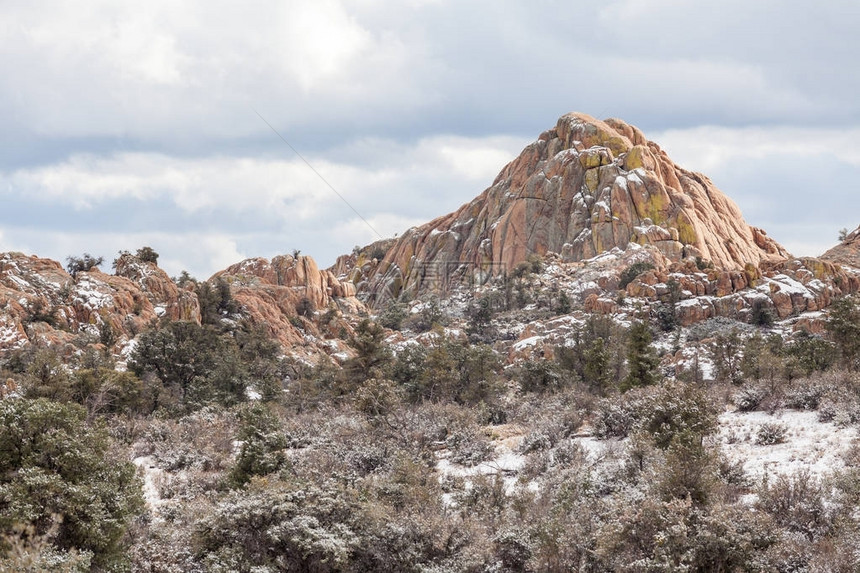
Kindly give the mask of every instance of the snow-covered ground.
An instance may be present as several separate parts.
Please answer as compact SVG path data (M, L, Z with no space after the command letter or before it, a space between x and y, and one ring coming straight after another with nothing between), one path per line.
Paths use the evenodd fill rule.
M733 463L741 463L748 477L755 483L765 476L787 475L805 471L814 476L821 477L845 467L843 456L860 436L856 428L838 426L832 423L819 421L817 411L782 410L774 413L726 411L719 418L719 428L711 440L711 445L719 447L724 455ZM450 452L442 450L437 453L437 468L441 480L450 477L463 478L465 488L470 488L469 478L478 475L500 475L504 480L506 491L511 492L517 483L517 476L526 464L526 456L518 452L525 434L505 430L493 441L494 455L488 460L471 467L455 464L448 459ZM587 435L581 435L573 439L584 449L592 463L599 465L607 449L623 447L627 440L603 440ZM782 442L769 445L756 443L759 430L764 424L778 424L786 430ZM509 426L500 426L503 430Z
M133 462L137 467L144 480L143 492L144 500L152 516L158 518L159 515L158 510L165 502L161 497L158 484L164 477L164 471L156 466L153 456L141 456L134 459Z
M844 467L843 455L858 438L857 429L852 427L840 427L828 422L818 422L818 413L814 411L781 410L771 414L764 412L726 412L719 417L720 426L716 439L725 455L733 462L742 462L747 475L754 479L767 475L792 474L806 469L811 474L821 477L830 472ZM784 442L770 445L756 444L757 433L763 424L779 424L785 428Z

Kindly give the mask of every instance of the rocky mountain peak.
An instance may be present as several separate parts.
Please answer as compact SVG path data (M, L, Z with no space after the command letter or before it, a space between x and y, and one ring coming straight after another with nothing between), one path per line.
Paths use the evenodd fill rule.
M614 248L626 249L633 242L655 251L666 263L698 258L726 271L790 257L789 253L762 230L746 225L738 207L705 176L678 167L658 145L647 139L638 129L616 118L601 121L577 112L562 116L554 127L544 133L501 171L491 186L461 209L406 232L392 246L366 285L372 295L396 294L404 288L417 293L441 273L449 281L451 271L479 279L511 270L530 256L556 252L568 263L588 259Z

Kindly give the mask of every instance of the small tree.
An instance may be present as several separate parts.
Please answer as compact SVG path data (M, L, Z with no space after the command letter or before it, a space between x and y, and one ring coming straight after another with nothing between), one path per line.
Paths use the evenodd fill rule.
M99 266L104 262L104 258L100 256L96 258L88 253L85 253L79 257L71 256L67 257L67 272L74 278L80 272L89 271L91 268Z
M140 261L149 263L156 264L159 257L159 254L150 247L149 246L145 246L137 250L136 256Z
M386 331L378 324L365 318L357 327L354 335L350 340L350 345L356 350L356 356L348 361L345 365L345 373L353 380L364 380L374 377L381 377L381 370L391 361L391 353L384 341Z
M741 366L741 354L742 342L738 333L734 330L726 334L721 333L716 336L708 346L709 353L714 364L716 380L719 382L730 382L733 384L738 384L742 381Z
M0 533L9 535L16 525L33 526L37 535L46 534L55 524L54 515L62 520L50 542L62 551L91 551L98 571L122 559L122 542L129 520L143 509L141 486L133 464L119 459L110 453L110 439L106 430L89 426L86 422L86 409L74 404L61 404L44 399L0 401L0 477Z
M838 348L840 353L843 365L850 370L856 369L860 354L860 305L856 297L844 297L834 302L831 307L826 325L827 330L831 338Z
M636 321L631 325L628 335L628 346L627 350L628 366L628 374L622 382L621 389L625 391L632 388L652 385L659 379L657 368L659 361L651 345L652 339L647 323L640 321Z
M295 307L297 315L310 319L314 317L314 305L312 301L307 297L302 297L298 302Z
M653 264L644 261L640 261L631 265L620 274L619 281L619 289L623 290L634 280L641 274L654 268Z

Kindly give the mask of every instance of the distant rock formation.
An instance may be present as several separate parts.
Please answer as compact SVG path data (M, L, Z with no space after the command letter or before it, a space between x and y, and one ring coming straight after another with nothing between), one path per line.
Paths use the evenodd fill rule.
M95 268L76 273L73 279L57 261L16 253L1 253L0 258L0 349L13 348L38 340L53 345L67 345L69 352L76 351L72 341L80 342L88 337L92 343L107 344L128 340L154 320L163 317L172 319L200 321L200 309L195 293L178 288L166 273L154 264L141 261L132 255L123 255L117 261L117 275L108 275Z
M723 270L738 270L791 256L762 230L746 225L739 208L704 176L678 167L656 143L647 140L638 129L614 118L602 122L584 114L572 113L559 118L556 127L544 133L503 169L489 189L456 211L406 232L391 246L371 276L352 278L366 281L366 288L372 297L395 296L404 289L417 293L430 281L457 275L470 280L510 270L533 254L560 253L566 262L587 259L616 247L626 249L630 242L654 248L669 261L700 258Z
M331 271L320 270L312 257L283 255L274 257L270 262L264 258L252 258L235 264L215 274L210 280L224 279L230 285L232 295L251 322L263 327L286 348L295 348L301 346L312 346L320 338L337 338L342 329L348 333L352 333L352 326L342 318L345 314L354 316L365 310L364 305L355 298L355 286L352 282L338 280ZM328 320L310 320L316 312L324 313L328 311L332 313Z
M842 242L829 250L820 257L824 260L860 269L860 227L848 234Z
M117 352L137 335L160 319L201 321L200 305L193 283L182 289L155 263L143 261L131 253L123 253L115 262L116 274L109 275L94 268L71 275L56 261L15 253L0 253L0 350L18 348L33 342L49 344L69 355L86 346L105 348ZM248 259L215 274L210 281L224 280L228 285L242 317L263 328L289 352L300 358L313 359L322 355L350 353L345 339L353 332L350 320L367 310L356 298L354 284L339 281L331 272L319 269L311 257L284 255L268 261L262 258Z

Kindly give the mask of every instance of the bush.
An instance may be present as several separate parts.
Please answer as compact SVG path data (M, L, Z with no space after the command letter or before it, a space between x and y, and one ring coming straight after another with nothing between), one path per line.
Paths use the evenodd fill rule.
M188 321L177 321L141 334L128 362L128 368L144 381L147 376L155 376L163 385L166 391L155 396L157 406L170 406L171 395L176 396L182 409L193 409L214 401L226 405L234 404L246 400L245 391L249 382L248 361L242 356L235 339L228 334L220 335L211 327L202 326Z
M233 299L229 283L223 277L219 277L213 285L208 282L197 283L195 291L200 305L201 321L204 324L213 325L217 326L221 324L221 319L238 313L239 309L238 303Z
M420 333L429 331L436 326L446 326L449 322L448 318L441 309L437 298L432 298L422 303L421 309L417 312L412 313L405 319L402 326Z
M641 261L631 265L622 272L619 277L619 284L618 286L620 290L626 289L627 286L640 275L646 271L654 269L654 265L649 262Z
M42 298L38 298L28 305L27 313L23 320L24 324L30 324L38 322L43 322L53 327L56 327L58 322L57 319L56 310L48 307Z
M858 297L844 297L836 301L831 305L826 325L827 331L839 350L843 366L850 370L855 370L860 359L860 303Z
M779 444L784 442L787 431L787 429L783 424L774 422L767 422L760 425L756 433L755 442L758 445L762 445L766 446Z
M62 517L51 543L62 551L78 550L91 552L95 563L102 567L122 559L121 543L130 519L144 508L140 485L133 463L118 460L110 451L110 440L105 429L89 426L86 422L86 412L82 407L71 404L61 404L44 399L28 400L0 400L0 490L0 530L8 536L16 525L32 526L38 536L47 533L54 523L53 515Z
M231 481L237 485L244 485L254 476L264 476L280 470L286 466L287 462L285 451L287 444L287 439L277 418L263 404L253 404L243 409L239 414L240 424L238 438L241 442L241 447L234 466L230 474Z
M761 299L756 299L752 304L750 316L750 321L753 325L766 328L772 327L775 319L773 311L769 308L768 303Z
M149 246L144 246L136 251L136 256L140 261L148 263L156 264L159 257L159 254Z
M769 389L762 383L757 385L747 385L740 389L733 397L733 401L738 410L742 412L748 412L757 410L762 403L770 394Z
M703 392L689 384L673 382L654 387L635 389L613 398L603 400L598 403L595 424L595 434L601 437L625 437L634 432L641 432L648 436L658 448L665 449L679 439L697 441L715 430L717 423L717 415L715 405Z
M524 392L535 392L540 393L553 392L561 389L568 384L563 372L552 363L546 360L528 360L518 367L516 376L519 380L520 389Z
M81 257L70 256L66 258L68 272L73 278L80 272L89 271L91 268L99 266L104 263L104 258L100 256L96 258L88 253L84 253Z
M386 309L378 316L378 322L385 328L398 331L402 328L403 322L408 317L407 309L407 305L403 303L393 302L386 307Z
M652 385L658 381L659 375L657 368L659 361L651 345L652 337L647 324L641 321L635 321L631 326L628 332L627 359L627 375L621 383L621 389L625 391L632 388Z
M807 471L801 471L795 474L777 476L773 483L764 482L757 492L758 496L756 508L770 515L776 524L792 532L799 533L811 541L821 538L832 526L825 502L824 488L820 482Z
M313 303L308 297L302 297L296 305L295 310L298 315L308 319L312 319L315 311Z

